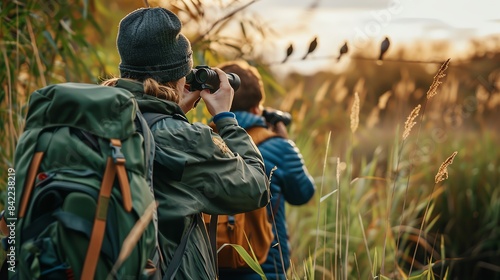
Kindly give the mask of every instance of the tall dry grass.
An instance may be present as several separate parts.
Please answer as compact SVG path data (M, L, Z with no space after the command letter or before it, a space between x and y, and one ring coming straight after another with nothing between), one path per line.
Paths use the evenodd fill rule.
M306 95L293 95L294 102L288 105L292 112L310 112L298 121L303 123L293 127L299 147L304 150L307 165L315 165L321 157L330 158L326 163L334 167L323 167L323 173L315 175L321 180L320 199L313 205L305 207L290 207L289 211L291 232L305 232L301 235L293 234L291 239L295 254L293 261L303 260L304 272L297 270L298 263L290 274L290 279L360 279L373 278L396 279L420 279L427 278L446 279L460 274L455 251L449 249L455 247L451 228L442 228L446 218L438 209L445 193L452 200L447 190L448 186L457 184L452 175L448 181L440 182L448 175L446 167L457 154L462 155L464 148L456 145L463 141L453 130L446 131L442 124L448 120L438 119L436 112L447 111L446 106L457 107L449 99L458 89L456 75L445 81L450 60L446 60L438 69L426 93L421 87L413 86L411 92L406 93L387 91L381 94L373 110L362 109L358 122L353 111L355 96L350 97L351 102L345 102L347 97L343 92L350 90L343 80L328 80L330 97L323 86L319 86L323 103L321 108ZM390 118L397 116L404 122L404 110L399 108L407 108L406 123L400 125L396 124L391 131L387 129L388 111L392 111ZM309 234L323 242L312 256ZM316 135L315 141L300 135L303 127L310 128L307 132ZM346 171L337 185L337 173L330 172L335 166ZM497 268L491 258L482 266L488 267L492 275ZM309 145L317 146L318 142L328 147L328 151L309 149ZM420 103L416 104L409 98L412 94L419 96ZM500 200L496 191L490 202L497 204ZM328 114L323 116L323 107L329 108ZM304 90L308 95L315 91L309 88ZM324 118L331 121L328 126L324 125ZM498 161L498 153L494 153L494 161ZM387 134L392 131L392 142ZM459 156L460 165L466 165ZM493 207L488 207L487 211L495 211ZM321 212L313 214L313 208ZM337 91L344 97L338 98ZM396 86L393 90L402 90ZM397 100L398 94L403 100ZM302 89L308 85L301 84ZM365 98L365 104L370 102ZM440 168L439 161L443 162Z

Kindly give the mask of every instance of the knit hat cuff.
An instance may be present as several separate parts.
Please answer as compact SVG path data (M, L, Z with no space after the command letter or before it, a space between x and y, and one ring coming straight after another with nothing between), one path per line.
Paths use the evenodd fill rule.
M180 61L175 64L160 65L148 66L138 66L126 65L120 62L119 68L121 77L125 77L134 79L143 80L149 77L156 78L159 82L163 83L171 81L175 81L180 79L188 75L192 68L192 52L189 52L184 61Z

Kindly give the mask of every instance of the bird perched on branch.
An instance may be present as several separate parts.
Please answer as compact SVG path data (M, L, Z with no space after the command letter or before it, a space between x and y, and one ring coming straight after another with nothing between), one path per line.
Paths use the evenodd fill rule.
M313 37L315 38L311 41L307 52L302 59L303 60L305 60L309 54L313 52L317 47L318 42L317 41L317 37Z
M378 60L382 60L383 58L383 56L387 51L390 45L390 42L388 37L385 37L381 44L380 53Z
M287 49L287 53L286 56L282 62L283 63L285 63L291 55L292 54L294 49L293 48L293 44L291 43Z
M339 61L342 55L346 54L348 51L348 46L346 41L342 47L341 47L338 58L337 57L337 61Z

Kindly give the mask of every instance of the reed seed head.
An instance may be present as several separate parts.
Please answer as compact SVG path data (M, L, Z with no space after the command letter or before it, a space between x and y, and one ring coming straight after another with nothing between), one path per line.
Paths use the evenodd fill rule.
M436 184L448 178L448 174L447 167L452 164L454 159L458 152L456 150L452 155L447 158L441 165L435 177L435 182Z
M351 123L351 130L353 134L357 129L359 124L359 115L360 105L359 96L357 92L355 92L353 105L352 106L350 119Z
M403 138L404 141L409 135L413 126L416 124L415 119L419 114L420 109L421 107L420 103L419 105L414 108L408 117L405 123L405 127L402 138Z
M445 77L446 75L445 71L446 71L449 65L450 59L450 58L443 63L437 73L434 77L433 83L431 85L428 91L427 92L427 99L429 99L436 95L437 94L437 90L438 88L442 83L441 79Z
M336 178L337 186L341 185L340 184L340 176L341 170L340 161L340 157L337 157L336 172Z

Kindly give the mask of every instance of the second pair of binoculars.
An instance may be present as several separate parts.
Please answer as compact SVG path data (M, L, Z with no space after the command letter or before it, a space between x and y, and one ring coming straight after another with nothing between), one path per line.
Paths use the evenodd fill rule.
M265 118L266 122L270 123L275 126L278 122L282 122L285 126L288 126L292 121L292 117L290 113L281 111L279 110L268 107L265 107L263 111L263 117Z
M212 94L219 89L220 83L219 77L217 72L208 66L204 65L200 65L195 67L186 77L186 82L189 86L189 90L192 91L209 89ZM228 79L231 86L235 91L240 87L241 81L238 75L234 73L226 73Z

